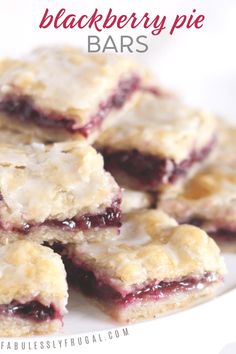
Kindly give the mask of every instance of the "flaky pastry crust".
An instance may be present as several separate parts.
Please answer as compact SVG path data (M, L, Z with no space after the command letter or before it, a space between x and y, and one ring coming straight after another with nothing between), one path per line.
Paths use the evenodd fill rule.
M158 207L162 209L174 217L181 222L185 222L192 221L198 223L208 232L214 232L219 229L232 230L236 230L236 223L235 219L236 213L236 178L235 174L236 164L235 150L236 132L236 128L225 123L221 122L219 129L219 144L210 161L197 173L190 178L183 184L174 190L162 194L158 201Z
M33 134L29 133L28 129L24 130L19 129L15 129L13 124L9 126L9 117L5 114L1 112L0 113L0 144L9 144L13 145L26 144L30 144L34 142L42 142L42 140L38 134ZM19 125L21 124L19 121Z
M36 299L42 304L46 306L55 305L62 315L66 313L65 307L67 302L68 297L67 290L66 275L64 267L60 257L49 248L37 244L29 241L17 241L14 243L0 247L0 305L9 304L14 300L20 303L25 303Z
M194 291L190 291L179 293L175 293L168 297L161 299L157 301L138 301L133 303L128 306L118 307L113 306L108 303L99 301L95 299L92 300L94 303L115 320L122 324L132 323L140 321L148 320L168 314L173 313L181 309L188 308L194 306L214 297L218 287L219 287L219 283L210 285L202 289L195 289Z
M114 238L108 242L86 242L79 245L72 245L68 246L67 251L69 258L89 269L99 278L107 279L112 286L120 291L130 292L139 285L143 286L144 284L153 280L164 281L177 280L187 276L198 276L208 272L213 272L220 275L225 273L225 267L218 247L212 239L208 237L206 233L197 227L189 225L178 225L176 221L163 212L155 210L150 210L146 211L141 211L125 215L124 218L120 236Z
M100 135L96 143L98 147L105 151L128 150L135 149L142 153L172 159L177 163L179 163L187 158L194 151L199 151L209 143L216 132L216 127L215 118L207 112L189 108L183 104L178 100L163 96L157 96L149 93L139 92L134 95L134 105L126 111L122 111L119 115L107 121L104 130Z
M1 194L0 207L0 213L1 225L4 231L15 231L12 229L22 228L26 222L33 225L41 224L46 220L57 220L61 221L88 213L95 214L103 211L107 207L111 206L112 202L116 199L120 192L119 188L110 174L104 171L103 166L103 158L93 148L83 143L75 143L70 142L47 146L40 144L34 144L26 146L13 146L1 144L0 149L0 190Z
M22 59L7 59L0 61L0 102L10 98L22 98L27 99L33 108L47 116L53 114L74 121L73 126L73 130L83 127L90 122L93 116L97 114L101 104L105 102L114 92L118 87L119 83L137 76L137 78L146 77L146 74L142 67L132 60L121 56L112 55L88 54L77 48L68 46L62 47L42 47L34 50ZM29 124L23 124L17 119L13 121L10 117L8 123L9 128L13 125L15 129L28 132L39 137L45 142L46 140L57 141L64 140L74 135L64 129L48 129L44 126L37 130L37 124L32 124L29 119ZM75 133L77 140L79 136Z

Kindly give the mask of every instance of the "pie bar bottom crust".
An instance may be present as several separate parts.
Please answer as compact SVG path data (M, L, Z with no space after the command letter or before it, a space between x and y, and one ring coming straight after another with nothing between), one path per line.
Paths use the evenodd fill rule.
M170 297L171 298L161 299L157 301L137 302L132 304L127 307L119 307L109 306L109 304L100 302L95 299L92 299L92 302L100 308L115 320L121 323L132 323L145 320L151 319L174 312L180 309L187 308L207 300L215 296L215 294L220 284L215 284L207 287L203 289L195 291L191 293L182 293L176 294Z
M57 319L46 322L32 323L32 321L19 318L9 318L5 316L0 316L0 335L3 337L15 337L24 336L39 335L48 334L60 331L62 326L61 320Z
M174 219L157 210L144 210L123 216L124 220L119 237L113 237L109 241L95 242L86 242L76 245L58 246L56 250L62 254L67 273L69 283L79 288L83 294L94 300L114 318L122 322L133 322L143 319L149 319L171 310L191 305L201 297L210 296L222 282L225 270L219 249L213 240L209 238L205 232L194 226L177 224Z
M9 127L5 124L4 120L6 119L6 115L0 113L0 143L3 144L19 145L20 144L30 144L34 142L38 142L42 141L36 137L38 136L34 136L24 131L21 132L16 129L13 128L13 126Z
M86 239L91 240L95 239L98 241L105 239L108 239L114 236L114 235L118 237L118 228L116 227L103 228L94 230L95 229L81 231L79 230L68 230L68 227L64 228L56 227L41 226L30 229L32 230L29 233L25 232L17 232L5 231L1 230L0 244L12 243L18 240L26 240L36 242L41 244L46 243L50 243L59 242L63 244L72 243L81 243Z

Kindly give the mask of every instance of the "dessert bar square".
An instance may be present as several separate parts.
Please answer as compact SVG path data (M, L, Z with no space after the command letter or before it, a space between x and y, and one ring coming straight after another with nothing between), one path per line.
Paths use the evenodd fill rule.
M66 312L66 307L68 297L65 268L59 255L55 253L50 249L29 241L16 241L15 243L6 245L0 247L0 267L1 271L0 282L0 336L21 336L39 334L46 334L60 330L62 326L62 318Z
M133 106L107 122L103 132L99 136L95 146L103 153L105 161L105 166L115 177L120 183L133 189L157 190L162 191L186 175L202 162L213 148L216 138L215 120L213 116L205 112L188 108L178 100L168 97L155 95L148 92L135 94L135 102Z
M61 249L70 284L78 286L81 292L94 301L113 318L123 323L153 318L167 312L188 306L205 297L212 296L217 287L221 284L225 270L219 249L213 240L209 238L205 232L194 226L186 225L178 226L177 222L162 212L155 210L141 211L124 216L124 220L120 236L104 242L87 242L77 245L65 245Z
M142 77L146 76L144 70L132 60L121 56L113 55L88 54L76 48L70 47L45 47L36 49L23 59L14 60L8 59L0 61L0 111L7 114L0 118L6 126L29 133L45 142L63 141L69 139L81 137L91 137L99 128L103 120L109 115L121 109L124 104L141 85Z
M50 145L37 144L13 146L4 144L0 144L0 224L1 230L0 243L12 242L18 239L28 239L39 242L53 241L68 242L76 242L87 237L95 237L97 229L113 229L116 235L120 224L120 210L121 194L120 189L110 174L103 169L103 157L84 142L69 142Z
M158 200L158 207L164 210L176 218L179 222L184 223L186 222L200 226L219 242L220 246L227 250L236 251L236 201L236 149L235 145L236 137L236 127L221 124L219 127L219 145L211 159L199 172L190 178L180 187L170 193L166 192Z

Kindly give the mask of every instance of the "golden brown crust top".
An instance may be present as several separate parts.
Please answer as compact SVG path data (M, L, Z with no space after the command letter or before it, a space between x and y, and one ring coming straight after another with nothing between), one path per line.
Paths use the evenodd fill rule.
M37 299L38 301L47 306L53 303L57 309L61 310L62 314L65 313L65 307L68 295L67 290L66 275L64 267L59 255L55 253L49 248L37 244L29 241L17 241L14 243L0 247L0 304L8 304L13 300L23 303Z
M225 272L224 265L220 255L220 250L213 240L207 236L205 232L195 226L185 225L178 226L175 220L162 212L157 210L150 210L127 214L124 218L124 223L121 229L121 235L108 242L95 243L97 242L86 243L77 246L73 245L69 246L69 253L71 257L79 260L101 276L102 273L106 279L111 279L111 283L115 286L130 291L132 287L154 280L175 280L182 277L194 275L199 276L206 272L215 272L222 274Z
M2 198L0 202L0 214L1 222L5 229L9 229L13 225L16 227L21 227L26 223L34 224L41 223L49 219L63 220L87 213L94 213L103 212L105 208L111 205L113 201L119 194L119 188L111 175L103 170L103 158L93 148L84 143L72 142L50 145L49 147L42 144L34 144L26 146L20 146L0 145L0 190Z

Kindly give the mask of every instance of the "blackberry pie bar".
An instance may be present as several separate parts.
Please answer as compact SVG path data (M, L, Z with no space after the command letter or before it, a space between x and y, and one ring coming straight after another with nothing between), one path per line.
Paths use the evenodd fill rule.
M208 232L225 250L236 251L236 177L235 173L236 169L236 149L235 145L236 139L236 128L232 126L226 126L226 124L221 124L219 128L219 144L211 160L196 174L187 180L186 183L170 193L166 192L158 200L158 207L164 210L177 219L180 223L190 223L199 226Z
M16 241L15 243L6 245L0 247L0 336L21 336L39 334L46 334L60 330L62 326L62 321L63 315L67 312L65 307L67 303L68 296L65 269L59 255L55 253L50 249L29 241Z
M29 133L43 142L63 141L80 137L91 138L100 127L102 122L108 115L120 110L136 90L140 87L142 80L146 75L145 71L130 59L114 55L96 55L87 54L78 49L70 47L37 48L23 59L15 60L8 59L0 61L0 111L7 115L1 116L2 124L12 129L18 130Z
M215 118L206 112L190 109L175 99L167 97L154 95L149 92L135 93L135 102L133 106L112 119L108 120L96 143L96 147L102 152L105 160L105 166L115 177L122 185L135 189L154 190L161 190L165 189L180 179L180 177L188 174L205 159L213 148L216 138Z
M188 225L178 225L176 221L162 212L155 210L134 212L125 216L120 236L109 241L97 242L85 242L79 245L66 245L60 249L67 272L69 284L79 287L80 291L95 302L105 311L116 320L123 323L153 318L167 312L192 305L203 298L212 296L222 282L225 269L219 249L215 243L205 232L194 226Z
M0 145L0 224L1 230L0 243L12 242L18 239L26 239L41 242L58 241L63 243L80 241L87 237L96 237L96 231L103 228L103 235L110 236L113 232L117 234L120 223L120 213L121 194L120 189L110 174L103 169L103 157L84 142L68 142L49 145L37 144L13 146L4 144Z

